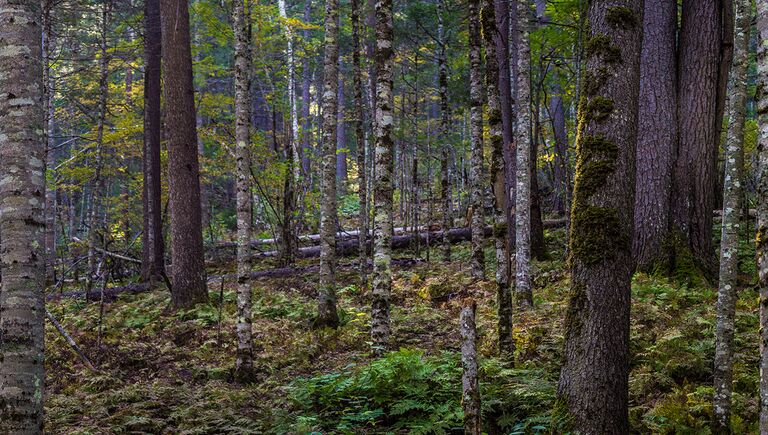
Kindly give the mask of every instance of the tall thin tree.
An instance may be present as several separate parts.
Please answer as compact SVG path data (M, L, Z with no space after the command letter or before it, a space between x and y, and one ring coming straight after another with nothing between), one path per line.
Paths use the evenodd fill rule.
M515 288L517 306L528 307L533 306L531 266L531 178L536 175L532 173L530 164L532 139L531 134L531 120L532 114L530 102L531 95L530 76L530 39L531 9L529 0L518 0L516 4L517 10L517 30L518 34L517 45L517 123L515 131L516 150L515 233L516 248L515 263Z
M494 228L495 254L497 263L495 276L497 291L499 347L500 354L508 358L514 354L512 318L512 299L509 278L511 274L511 265L506 227L507 223L507 194L504 152L505 143L504 138L500 85L496 38L498 32L495 6L493 0L482 0L482 16L483 36L486 52L486 83L488 107L489 140L492 147L491 175L494 198Z
M237 217L237 344L236 379L241 382L250 382L253 377L252 305L252 295L250 283L250 250L250 241L252 230L252 198L250 182L251 172L250 133L250 104L251 24L249 8L245 4L247 0L234 0L233 5L233 27L235 39L234 50L235 99L236 131Z
M161 42L160 0L145 0L144 20L145 26L144 38L145 44L144 105L144 134L142 170L144 180L142 193L143 215L142 278L147 281L159 281L164 273L164 243L162 223L161 192Z
M391 244L393 229L393 189L392 185L393 173L393 79L394 57L393 45L394 29L392 0L376 0L375 10L376 22L376 50L375 54L376 76L376 109L374 135L376 152L375 156L374 219L374 256L373 271L371 335L374 353L380 355L386 350L390 335L390 298L392 283L391 260Z
M484 185L485 187L483 156L483 112L484 92L482 68L482 45L480 19L480 0L469 0L469 48L470 70L470 128L471 150L469 182L470 186L470 207L468 215L472 241L471 272L473 277L477 279L484 279L485 275L484 236Z
M759 395L760 399L759 426L760 434L768 434L768 0L756 0L758 41L757 46L757 100L758 134L757 212L756 259L757 263L760 306L760 326L759 330L760 338L760 382Z
M44 211L45 177L44 171L45 145L42 129L45 118L43 99L44 95L41 16L41 3L34 1L0 0L0 29L3 47L0 51L0 230L3 247L0 257L2 280L0 287L0 433L41 434L43 430L44 367L45 269L45 220Z
M321 213L320 228L321 246L318 315L315 326L337 327L339 320L336 308L335 277L337 217L336 151L337 133L339 33L339 0L327 0L325 14L325 42L324 81L322 99L323 113L322 150Z
M440 105L440 123L439 134L441 139L440 154L440 163L442 218L443 235L441 243L444 261L451 261L451 244L448 238L448 231L453 225L453 205L450 152L449 134L450 124L450 108L448 98L448 86L447 45L444 21L444 0L437 0L438 36L438 82Z
M359 244L360 280L363 287L367 286L367 245L369 229L369 214L367 188L367 167L366 163L367 145L363 121L364 111L363 92L361 30L360 22L361 14L360 0L352 0L351 4L352 10L351 17L352 33L353 76L354 98L354 126L357 148L358 180L358 191L360 207L359 214Z
M558 394L567 406L575 432L590 434L629 434L628 401L630 305L632 265L631 245L634 204L635 163L643 2L634 0L594 0L589 2L588 17L589 34L585 78L580 104L577 149L577 165L570 242L571 293L565 321L565 357Z
M723 214L722 219L719 282L717 308L715 359L713 372L715 393L713 400L714 418L714 428L716 433L729 433L733 382L733 344L738 268L738 243L741 209L740 204L742 185L742 169L738 166L743 164L743 159L739 157L743 153L744 132L747 98L747 72L749 65L749 37L751 22L751 0L737 0L735 2L736 25L733 66L731 73L732 88L729 99L729 123L725 151L725 173L723 189Z
M167 107L174 110L166 110L166 132L168 152L169 194L173 286L171 294L174 307L182 308L208 301L203 250L202 225L200 193L200 177L194 96L188 0L161 0L162 68L164 79L164 101Z

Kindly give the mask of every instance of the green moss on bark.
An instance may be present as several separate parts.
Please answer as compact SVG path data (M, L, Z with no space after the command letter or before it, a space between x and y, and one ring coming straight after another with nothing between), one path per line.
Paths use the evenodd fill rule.
M596 56L603 56L605 62L610 64L613 63L617 63L621 61L621 49L612 44L611 39L607 36L602 34L598 34L589 39L586 44L586 52L589 57Z
M638 21L635 13L630 8L621 6L617 6L611 7L606 11L606 21L612 25L622 29L628 30L636 26Z
M629 250L631 242L629 235L630 231L623 224L616 209L585 204L581 204L573 209L572 217L571 246L573 258L577 258L580 262L586 265L592 265L613 257L621 250Z
M590 120L601 121L605 120L614 110L614 103L611 99L600 96L595 96L587 102L583 116L583 121L589 122Z

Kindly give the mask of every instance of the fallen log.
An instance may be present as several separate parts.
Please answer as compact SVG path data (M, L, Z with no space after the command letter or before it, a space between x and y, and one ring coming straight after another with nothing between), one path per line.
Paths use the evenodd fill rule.
M392 250L398 250L407 249L416 245L417 241L422 246L426 246L427 240L429 240L432 246L438 245L441 241L445 233L444 231L424 231L417 235L413 234L397 235L392 238ZM355 239L337 241L336 252L337 256L346 256L357 255L359 251L359 242ZM450 243L454 244L471 240L471 232L469 228L455 228L447 231L447 238ZM320 246L300 247L297 253L299 258L312 258L320 256ZM553 220L545 221L545 228L556 228L565 225L565 219ZM267 251L254 254L252 258L268 258L279 256L279 251ZM484 232L485 237L491 236L493 230L491 226L486 226ZM371 249L371 241L369 240L366 245L369 250Z
M270 278L278 278L319 272L319 265L308 265L310 266L278 268L253 272L250 277L252 280ZM136 294L149 291L152 288L146 283L138 283L115 287L105 289L103 293L105 300L114 301L118 295L123 293ZM67 292L50 294L46 297L49 302L66 298L87 298L87 300L96 301L100 300L102 292L100 291L82 292ZM391 264L396 267L405 268L412 267L423 262L421 259L394 259ZM228 275L213 276L208 279L209 283L219 282L223 279L228 280L232 280L236 279L236 274L226 274ZM339 269L352 269L358 267L358 263L347 263L336 266ZM372 266L369 261L368 268Z

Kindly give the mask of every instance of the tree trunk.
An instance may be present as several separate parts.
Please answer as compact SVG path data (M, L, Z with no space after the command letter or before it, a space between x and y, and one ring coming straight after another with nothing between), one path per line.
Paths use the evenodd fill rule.
M97 134L95 144L95 155L94 173L92 181L91 198L91 204L88 225L88 272L86 284L88 292L92 289L93 284L97 279L98 263L96 247L101 245L99 238L100 230L102 237L107 237L104 233L105 226L100 225L101 217L100 213L101 203L101 197L105 189L105 181L102 173L104 158L104 131L107 113L108 81L109 55L107 49L107 37L110 8L110 1L105 1L102 6L100 38L99 85L99 96L97 126Z
M565 216L568 184L567 179L568 164L567 160L568 150L568 140L566 128L566 121L565 112L563 104L563 90L557 82L553 87L553 94L550 99L550 103L549 112L552 126L555 145L554 166L554 177L555 201L554 207L557 214Z
M46 157L45 162L47 171L53 171L56 162L55 141L54 137L55 123L54 90L54 84L52 72L53 54L52 56L54 31L52 30L53 0L45 0L41 3L43 8L42 17L42 57L44 62L43 75L43 81L45 93L45 105ZM46 282L56 282L56 265L56 215L57 209L55 176L52 176L54 182L47 186L45 200L46 231L45 235L46 261Z
M387 350L390 334L389 314L392 282L391 261L391 245L393 230L393 189L392 185L393 171L393 80L394 57L393 44L394 43L393 0L376 0L376 48L375 59L376 93L375 105L376 109L374 134L376 154L376 166L374 196L374 234L371 338L374 354L380 356Z
M687 0L683 2L679 47L678 85L679 95L678 106L679 136L678 149L673 178L672 211L673 235L680 239L683 249L690 249L699 267L708 272L713 272L715 261L712 234L713 229L712 212L715 207L716 156L719 144L718 105L718 95L720 71L722 18L721 1L701 1Z
M528 0L518 0L516 3L518 24L517 58L518 64L517 88L518 102L517 110L516 145L516 204L515 225L516 229L515 284L516 300L519 307L531 307L533 303L531 268L530 270L531 254L531 177L536 174L531 174L531 141L530 72L530 9Z
M352 0L351 8L353 71L353 79L355 116L353 120L357 146L358 182L359 210L360 276L361 288L367 288L367 274L366 267L368 254L365 248L369 230L369 214L368 205L366 152L367 146L363 122L364 115L361 46L361 32L360 25L361 9L360 0Z
M512 96L513 81L511 77L510 46L510 5L508 0L494 0L496 24L497 30L495 34L497 59L499 68L499 89L504 141L503 148L504 168L506 216L506 223L513 222L514 195L515 183L516 153L514 138L514 132L516 120L516 115L513 110L514 102ZM507 236L507 242L510 251L515 245L514 237L515 233L514 225L507 224L506 228ZM511 8L516 11L516 7Z
M197 145L196 114L194 100L188 2L184 0L161 0L162 46L165 104L170 110L166 110L166 132L168 152L169 190L169 205L171 220L172 274L173 278L171 298L174 308L184 308L208 301L204 266L200 189L200 176Z
M730 433L730 425L733 370L733 345L738 269L738 250L741 208L740 203L743 181L741 177L743 172L739 166L744 161L738 157L742 152L744 141L744 128L747 97L747 72L749 65L749 37L751 22L751 2L747 0L735 1L736 23L733 66L731 73L732 88L729 101L729 124L725 152L725 171L723 195L719 284L717 305L716 344L714 366L714 428L716 433Z
M464 301L460 316L460 332L462 340L461 349L461 357L463 373L462 378L462 405L464 416L464 433L468 435L480 435L482 431L482 419L479 382L479 373L477 353L476 304L474 300Z
M669 236L672 178L678 129L677 119L676 60L677 0L646 0L644 15L644 36L641 60L641 73L638 130L635 218L635 230L633 240L633 254L639 270L650 271L669 262L669 255L664 250L664 243Z
M756 0L758 41L757 46L757 93L758 139L757 202L756 256L760 305L760 326L759 330L760 338L760 410L759 422L760 434L768 434L768 0Z
M325 15L325 40L324 85L322 98L323 114L321 205L321 218L320 222L321 246L318 304L318 315L315 326L337 328L339 321L336 306L335 281L336 245L335 237L337 224L337 199L336 168L338 91L339 22L338 0L327 0Z
M312 122L310 113L311 101L311 83L310 58L308 49L305 45L306 54L303 61L302 84L302 170L305 177L309 180L311 146L312 140ZM304 21L307 24L311 23L312 4L311 0L305 0ZM311 37L311 32L308 28L303 31L303 37L306 45Z
M40 3L30 1L0 0L0 27L2 31L3 47L0 51L0 135L4 144L0 147L0 203L2 207L0 218L2 281L0 285L0 389L0 433L39 434L43 433L44 363L45 216L44 211L45 179L44 175L45 143L41 127L45 120L42 45L40 23L42 17Z
M495 277L497 290L499 349L500 354L510 361L514 353L512 301L509 279L511 272L511 266L507 233L507 187L505 173L504 149L506 145L504 131L499 81L499 68L497 52L497 44L494 37L498 32L493 0L482 0L482 18L483 32L486 51L486 84L488 97L488 113L489 137L492 147L492 164L491 171L493 183L495 224L494 229L495 251L497 264Z
M453 204L451 180L451 167L450 156L451 146L449 142L450 117L448 95L447 45L444 27L444 0L437 0L438 30L438 81L441 117L440 124L441 158L440 162L441 168L441 198L443 219L442 225L445 230L453 227ZM443 238L442 243L443 258L447 263L451 258L451 245L447 239Z
M484 279L485 275L484 240L482 232L484 225L484 200L483 135L483 86L481 44L482 44L480 22L480 0L469 0L469 48L470 70L470 131L471 141L470 186L470 206L468 214L471 218L469 224L473 231L472 241L471 272L473 277L477 279Z
M580 104L576 179L570 238L571 294L566 314L564 360L558 394L569 409L573 431L588 434L625 434L630 432L628 414L629 346L631 277L633 272L631 247L634 204L635 163L643 2L631 0L594 0L589 3L589 46L584 84Z
M145 63L144 86L144 124L143 165L142 171L144 179L143 188L143 236L142 259L142 281L159 282L164 274L164 245L161 200L161 87L161 37L160 0L145 0Z
M235 86L237 193L236 197L237 223L237 354L235 377L240 382L246 383L253 380L252 301L252 293L250 283L250 241L252 230L252 198L250 184L251 171L250 140L250 94L251 34L250 11L245 5L245 0L235 0L233 4L233 27L235 39L235 55L234 64Z
M346 193L346 184L348 179L347 172L347 149L348 147L346 125L346 109L345 86L343 78L343 74L339 74L338 91L337 137L336 146L336 179L339 191L342 195Z
M284 188L284 201L282 225L283 253L282 264L286 266L293 263L297 246L296 231L294 220L295 210L298 197L297 189L301 180L301 174L302 162L300 153L298 105L296 95L296 81L293 30L287 22L288 18L286 10L285 0L278 0L279 15L285 22L285 33L287 41L288 75L287 93L289 101L290 119L290 142L286 144L288 168L285 179Z

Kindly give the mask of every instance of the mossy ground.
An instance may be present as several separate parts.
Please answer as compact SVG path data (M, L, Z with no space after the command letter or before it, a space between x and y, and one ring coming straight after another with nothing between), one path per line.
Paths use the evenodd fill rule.
M460 424L460 368L457 364L459 299L473 295L479 302L478 316L486 429L503 433L559 433L564 424L550 417L562 353L563 323L570 281L562 260L563 230L546 234L552 260L535 264L535 309L515 314L516 368L511 370L496 358L495 287L492 282L475 284L469 277L468 246L457 247L453 264L431 263L396 272L392 301L393 349L400 349L374 364L368 345L369 295L357 287L355 272L341 270L339 297L342 326L338 331L312 330L315 276L254 281L254 339L258 381L245 387L232 383L235 346L235 282L225 282L221 319L218 306L219 283L211 284L212 303L187 312L170 312L168 294L162 290L136 295L124 295L105 305L102 347L97 347L99 303L72 300L50 302L48 307L100 368L101 373L88 372L53 328L47 327L47 367L46 428L49 433L73 434L100 433L310 433L447 432ZM634 278L632 318L632 373L630 383L631 425L637 433L707 433L711 414L711 388L716 291L712 288L677 284L661 277L639 274ZM737 315L734 411L734 433L755 432L758 408L758 306L750 269L744 271ZM745 270L750 263L751 243L743 241Z

